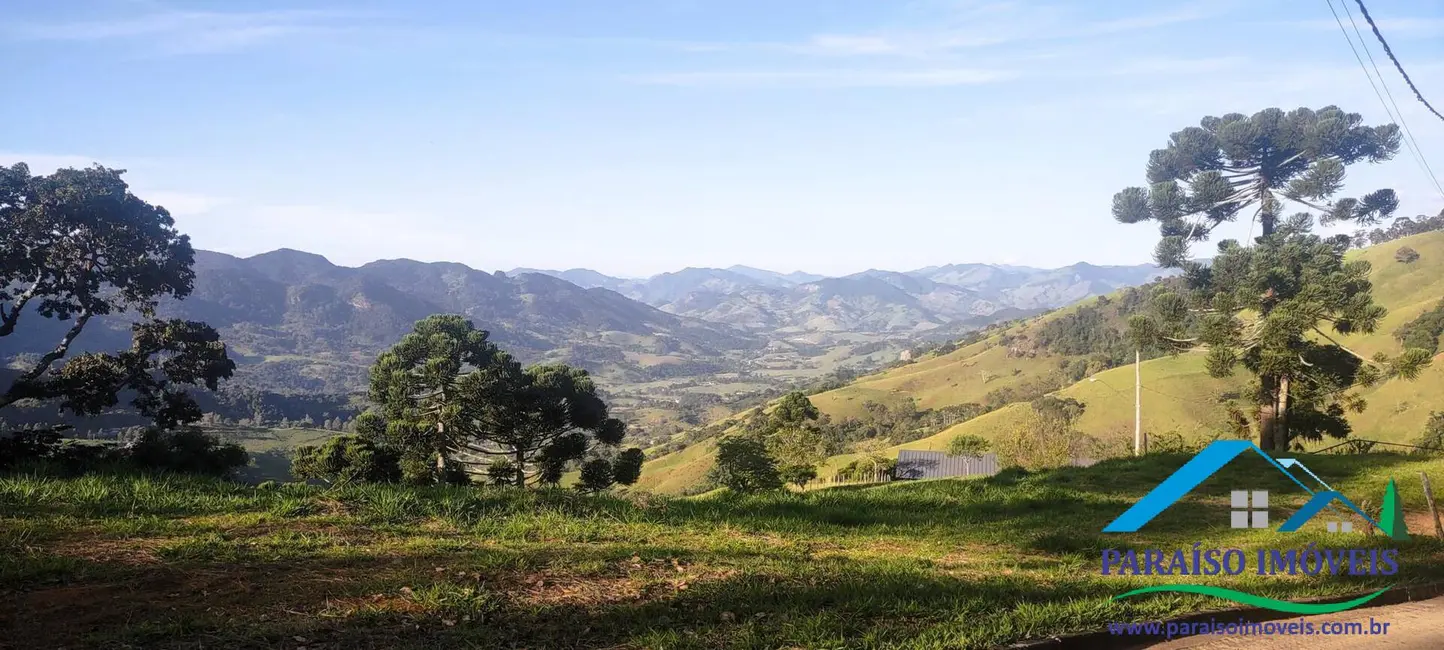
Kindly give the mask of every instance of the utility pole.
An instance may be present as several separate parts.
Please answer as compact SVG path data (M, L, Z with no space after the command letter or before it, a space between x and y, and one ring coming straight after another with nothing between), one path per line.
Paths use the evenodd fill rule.
M1146 443L1144 440L1141 425L1141 351L1136 349L1135 352L1135 430L1134 451L1136 456L1146 453Z

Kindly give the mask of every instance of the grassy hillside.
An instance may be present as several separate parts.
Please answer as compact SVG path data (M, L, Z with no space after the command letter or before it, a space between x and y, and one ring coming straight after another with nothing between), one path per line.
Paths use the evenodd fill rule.
M1010 356L1008 348L997 346L995 338L970 345L946 355L923 360L891 371L861 379L845 387L813 396L813 403L823 412L835 418L862 416L864 403L871 401L886 403L911 398L922 408L935 408L969 402L981 402L989 392L1006 385L1013 385L1048 374L1056 369L1059 356L1045 354L1032 358Z
M1297 509L1306 496L1252 455L1236 461L1135 535L1109 536L1097 531L1187 459L1179 455L1161 455L1033 474L1010 472L982 480L946 480L746 497L620 499L566 491L369 485L330 489L296 484L267 490L198 478L101 475L72 479L0 474L0 623L10 647L121 648L670 648L675 650L793 648L980 648L1229 606L1208 596L1166 595L1113 600L1118 593L1171 579L1099 575L1099 548L1185 548L1202 539L1208 548L1278 549L1278 532L1228 529L1228 492L1240 485L1269 490L1274 507ZM1389 477L1397 477L1412 540L1325 533L1319 520L1290 537L1289 547L1400 547L1408 569L1394 576L1223 575L1176 578L1286 599L1342 595L1444 579L1444 548L1426 521L1418 474L1425 471L1444 484L1444 460L1383 455L1307 457L1308 465L1347 495L1377 502Z
M1099 300L1091 299L1073 306L1036 317L952 352L866 377L841 388L812 396L815 406L835 420L863 415L867 401L896 404L912 398L919 408L937 408L985 400L995 391L1026 386L1057 373L1060 364L1075 358L1057 354L1035 344L1043 327ZM1341 338L1341 342L1364 355L1399 352L1394 330L1435 306L1444 295L1444 231L1408 237L1351 253L1349 257L1371 262L1375 300L1390 311L1375 333ZM1221 399L1244 388L1249 377L1243 370L1230 379L1214 379L1205 372L1202 355L1192 353L1148 360L1143 363L1143 429L1156 437L1174 432L1186 439L1211 435L1225 425L1227 412ZM1370 407L1363 413L1349 415L1357 437L1405 443L1419 436L1431 410L1444 410L1444 358L1437 361L1416 381L1390 381L1362 392ZM1078 428L1092 436L1132 439L1134 415L1134 369L1129 365L1100 372L1054 393L1078 399L1088 404ZM1027 405L1017 402L930 436L872 452L893 456L898 449L943 449L955 435L970 434L991 438L1007 428ZM687 484L678 469L685 466L687 476L703 476L711 460L705 451L691 451L684 466L664 456L645 466L644 481L649 488ZM820 471L825 477L856 457L855 453L832 457ZM1404 245L1419 251L1420 259L1408 265L1395 261L1393 254ZM1108 297L1116 303L1120 293Z

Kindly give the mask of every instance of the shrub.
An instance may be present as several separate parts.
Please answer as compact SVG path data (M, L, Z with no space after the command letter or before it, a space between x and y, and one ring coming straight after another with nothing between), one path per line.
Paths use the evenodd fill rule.
M1147 451L1151 454L1173 454L1190 453L1198 450L1188 443L1181 433L1175 430L1171 430L1156 434L1147 434Z
M0 431L0 467L6 467L23 462L49 459L52 454L59 448L60 431L52 428L24 429L12 431Z
M1087 442L1086 437L1074 429L1068 420L1048 416L1035 409L1026 409L1022 418L997 439L997 451L1000 458L1007 465L1018 466L1031 471L1068 465Z
M511 461L505 458L498 458L491 461L487 467L486 473L488 481L491 485L498 486L514 485L516 478L516 467Z
M580 475L577 490L584 492L596 493L607 489L614 483L612 466L606 459L594 458L583 463L580 470Z
M222 443L215 437L195 428L186 428L170 431L148 429L123 449L123 457L138 468L215 476L225 476L248 463L249 456L242 446L231 443Z
M404 483L414 485L430 485L439 483L450 485L466 485L472 482L463 465L452 459L447 459L444 467L439 473L436 464L436 457L426 452L421 453L403 453L398 463L400 471L400 480Z
M295 478L321 480L331 484L343 484L355 482L394 482L401 478L400 456L392 450L355 435L343 435L332 438L319 447L303 446L296 449L292 462L291 473Z
M805 489L808 484L817 478L818 473L815 467L806 465L789 465L782 468L779 472L779 476L785 483L797 485L799 489Z
M1395 254L1395 258L1398 263L1411 264L1421 258L1420 255L1415 249L1405 246L1398 249Z

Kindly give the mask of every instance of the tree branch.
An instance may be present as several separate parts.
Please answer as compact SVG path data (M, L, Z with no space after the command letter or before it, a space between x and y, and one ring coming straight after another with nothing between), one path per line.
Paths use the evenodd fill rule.
M55 361L65 356L74 340L81 332L90 317L89 311L83 311L74 324L54 350L48 353L31 369L14 380L4 393L0 393L0 407L8 406L24 398L38 396L29 394L27 387L44 374Z
M1289 193L1283 193L1284 198L1306 206L1319 211L1327 213L1331 213L1333 209L1327 206L1322 206L1293 195Z
M36 366L15 380L15 384L28 383L36 379L46 372L53 363L66 355L70 346L83 329L90 318L91 314L88 309L82 309L74 324L67 332L55 349L43 356Z
M1318 334L1342 350L1364 362L1375 366L1383 369L1384 366L1373 360L1365 357L1345 346L1315 326L1313 330Z
M28 289L16 298L13 308L8 313L0 307L0 337L8 336L12 333L25 306L34 296L44 275L37 275L36 279Z

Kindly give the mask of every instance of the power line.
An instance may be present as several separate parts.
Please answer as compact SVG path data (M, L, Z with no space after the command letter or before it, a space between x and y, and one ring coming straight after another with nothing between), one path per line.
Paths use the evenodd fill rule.
M1144 385L1142 388L1151 392L1176 400L1194 402L1211 406L1217 405L1219 403L1193 398L1188 398L1174 395L1160 391L1149 386Z
M1370 15L1362 0L1356 0L1361 12L1371 27L1374 34L1381 44L1384 50L1396 67L1408 85L1415 94L1417 99L1422 103L1439 119L1444 120L1444 116L1427 101L1408 75L1379 30L1375 22Z
M1443 199L1444 197L1444 188L1435 176L1423 156L1412 140L1412 134L1408 129L1402 115L1395 116L1395 109L1391 109L1389 103L1379 89L1380 84L1385 85L1385 92L1389 91L1381 74L1378 85L1374 82L1374 78L1354 42L1337 11L1332 0L1326 0L1333 15L1352 52L1365 74L1375 94L1389 117L1400 122L1405 127L1405 131L1408 135L1402 140L1416 163L1430 180ZM1370 52L1360 33L1360 46L1364 47L1366 53ZM1339 0L1347 12L1347 0ZM1372 54L1368 55L1372 62ZM1352 14L1350 16L1352 23Z
M1218 402L1211 401L1174 395L1160 391L1147 385L1141 385L1142 389L1172 399L1193 402L1210 406L1216 406ZM1101 384L1120 397L1128 397L1124 393L1101 379L1090 378L1091 383L1092 382Z
M1382 73L1378 68L1370 49L1366 44L1366 40L1362 35L1352 13L1349 9L1346 1L1341 0L1341 4L1345 11L1364 51L1379 80L1380 84L1384 89L1389 101L1393 106L1396 115L1405 133L1407 140L1412 142L1413 152L1440 194L1444 199L1444 187L1442 187L1427 160L1422 147L1420 147L1405 119L1403 112L1393 97L1390 89ZM1365 11L1365 16L1372 28L1373 24ZM1377 27L1374 34L1378 35ZM1360 3L1361 10L1364 6ZM1410 84L1412 88L1412 82Z

